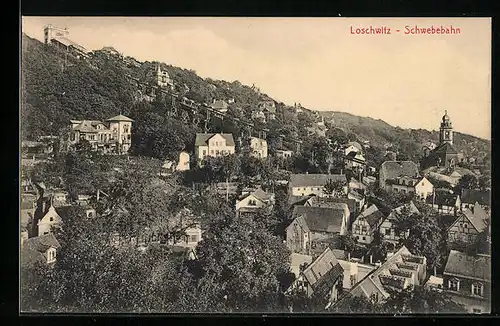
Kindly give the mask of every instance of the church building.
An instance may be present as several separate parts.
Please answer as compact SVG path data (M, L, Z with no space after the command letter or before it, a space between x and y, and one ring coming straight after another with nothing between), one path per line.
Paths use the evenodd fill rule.
M443 167L449 167L453 168L458 162L458 151L454 148L453 143L453 130L452 123L446 111L443 117L440 125L439 136L439 145L435 149L431 149L425 146L423 148L424 153L423 158L421 164L423 169L434 166Z

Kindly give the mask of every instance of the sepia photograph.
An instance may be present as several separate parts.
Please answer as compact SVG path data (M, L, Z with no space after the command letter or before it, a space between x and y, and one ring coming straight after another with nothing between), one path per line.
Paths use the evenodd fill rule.
M198 17L21 16L20 94L19 303L20 313L129 313L170 314L174 313L343 314L489 314L491 310L491 18Z

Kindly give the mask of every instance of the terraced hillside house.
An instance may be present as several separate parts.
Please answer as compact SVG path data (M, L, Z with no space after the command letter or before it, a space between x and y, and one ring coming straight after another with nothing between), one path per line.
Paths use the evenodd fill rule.
M131 144L131 136L133 120L123 115L118 115L108 119L104 122L95 120L70 120L71 124L68 129L67 138L68 144L73 146L83 141L87 141L90 145L92 150L96 150L104 153L115 154L124 154L129 151Z
M267 158L268 154L268 145L266 140L264 139L259 138L255 137L251 137L250 141L250 145L251 155L255 157L260 159L264 159Z
M289 189L289 195L295 197L301 197L305 196L314 195L321 197L326 197L331 195L326 193L324 187L329 180L342 182L345 186L343 187L343 191L347 196L348 190L348 186L346 176L342 174L293 174L290 176Z
M195 157L200 163L208 157L221 157L219 156L234 154L235 152L235 143L232 134L218 133L197 133L195 141Z
M338 242L339 236L347 234L348 218L346 214L345 207L313 207L295 206L292 215L292 222L286 229L286 243L288 248L293 252L314 255L319 249L323 250L323 248L317 248L327 241Z
M324 302L333 302L337 300L339 293L342 289L343 283L343 269L333 253L328 247L310 264L300 273L298 277L285 292L286 295L290 295L295 291L301 292L309 298L315 297Z
M57 47L73 54L78 58L88 58L88 51L84 47L73 41L69 37L69 30L66 28L57 27L50 24L44 28L44 40L45 44L49 44Z
M491 257L488 255L471 255L455 250L451 250L447 260L443 275L443 283L445 291L450 295L452 300L459 304L461 304L467 309L469 313L489 313L491 310Z
M357 283L346 295L341 297L336 303L333 301L328 304L326 308L334 307L338 308L342 311L343 305L347 304L349 300L343 300L348 296L364 297L377 303L381 303L390 296L390 290L401 290L411 286L417 286L425 283L426 277L426 271L427 261L425 257L414 255L404 246L391 256L378 268L374 270Z
M397 181L404 177L413 180L420 179L419 168L417 164L413 162L409 161L386 161L382 163L379 172L379 187L390 193L393 189L393 184L397 183Z
M159 87L166 88L172 90L174 89L174 84L168 73L165 69L162 69L160 64L157 65L156 74L156 82Z
M276 105L274 101L272 100L263 100L259 102L258 106L258 110L264 113L266 120L274 120L276 117Z

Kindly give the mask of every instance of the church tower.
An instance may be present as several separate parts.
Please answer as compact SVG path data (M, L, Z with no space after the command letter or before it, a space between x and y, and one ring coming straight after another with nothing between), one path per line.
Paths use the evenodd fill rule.
M453 130L451 121L448 115L447 116L447 112L445 109L445 113L442 119L440 127L439 140L440 145L444 143L448 143L453 146Z

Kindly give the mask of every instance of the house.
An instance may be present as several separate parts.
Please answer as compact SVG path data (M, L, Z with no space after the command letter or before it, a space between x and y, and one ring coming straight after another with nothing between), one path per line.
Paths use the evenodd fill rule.
M433 275L431 275L427 281L424 286L429 289L437 290L438 291L442 291L443 289L443 278L441 277L437 277Z
M258 107L259 111L263 112L265 114L265 118L268 120L274 120L276 117L276 106L274 101L272 100L264 100L259 102Z
M260 110L254 110L256 111L252 111L251 116L252 119L261 121L262 123L266 123L266 116L264 112Z
M458 216L451 226L448 228L447 232L448 242L450 243L458 241L464 242L473 243L479 234L484 231L487 226L487 216L484 210L479 206L474 213L469 209L467 208L462 211L457 213Z
M448 257L443 274L443 282L445 291L449 294L454 302L461 304L471 313L489 313L491 310L491 256L479 254L472 256L455 250L451 250Z
M65 141L67 141L69 145L75 145L84 140L89 142L93 150L97 150L106 153L113 153L122 154L127 153L131 145L131 138L132 124L134 120L122 115L120 115L107 119L106 123L94 120L70 120L69 132L65 133Z
M490 211L491 203L491 190L486 190L484 191L472 189L462 189L461 196L460 195L461 203L461 208L462 210L466 208L473 209L477 202L482 208L488 212Z
M427 261L425 257L414 255L404 246L391 256L379 267L367 275L354 286L347 294L358 297L364 297L372 300L377 303L380 303L390 296L389 291L392 289L404 289L410 286L414 286L423 284L426 278L426 269ZM336 303L332 301L328 304L326 308L335 307L341 309L348 301L343 299L348 295L341 297Z
M60 216L65 216L70 206L60 206L56 208L54 205L54 197L50 195L46 197L40 197L37 201L37 206L33 214L33 218L29 226L30 233L30 237L35 237L41 235L48 234L52 232L52 228L57 228L61 227L62 223L62 217Z
M347 180L345 175L329 174L293 174L290 176L289 189L289 195L298 197L299 196L307 196L313 194L321 197L330 196L324 192L324 186L327 184L328 180L339 181L345 184L344 189L344 193L347 194L348 192L348 187Z
M50 24L44 28L44 40L45 44L49 44L60 48L69 52L73 54L78 58L86 58L88 51L84 47L73 41L69 39L69 30L66 28L62 28L54 26Z
M344 271L343 286L343 292L349 291L357 284L359 280L361 280L368 274L376 268L372 265L363 264L354 259L344 258L346 257L339 257L336 253L336 258L341 265ZM331 250L334 252L335 254L335 250Z
M115 47L109 46L104 46L100 51L107 53L107 54L117 56L121 56L121 53L114 48Z
M338 236L346 234L348 218L346 214L345 208L335 207L315 207L295 206L292 215L292 223L286 229L286 243L289 249L293 252L309 254L317 250L317 243L322 240L338 239Z
M363 147L357 142L350 142L343 146L342 150L344 154L344 156L346 156L350 153L353 152L358 153L363 153Z
M415 194L415 197L423 199L427 198L434 190L434 186L427 178L419 176L419 177L400 176L390 180L386 180L387 188L392 192L408 194Z
M343 210L348 217L347 220L347 225L349 228L352 218L357 211L357 205L355 200L347 198L320 197L314 195L310 195L301 205L303 206L310 207L330 207ZM300 204L300 202L296 202L295 205Z
M364 156L361 152L362 151L351 151L346 155L344 159L345 163L345 168L353 171L357 169L363 169L366 164L366 160Z
M279 157L285 158L289 158L293 155L293 151L287 150L276 150L276 156Z
M381 164L379 175L379 187L389 192L392 190L392 185L397 178L405 176L412 178L418 178L420 177L418 165L413 162L409 161L386 161Z
M358 242L365 244L370 244L373 240L373 236L374 232L379 230L380 226L385 218L386 216L380 211L376 205L372 204L363 210L359 215L354 221L352 225L352 235L357 238Z
M254 212L262 210L272 210L275 200L274 194L266 192L260 188L252 192L244 194L236 201L236 211L242 213L250 212Z
M218 133L197 133L195 141L195 156L197 160L202 161L207 157L216 157L233 154L235 153L235 143L232 134Z
M228 110L229 105L228 104L226 101L222 100L218 100L214 99L212 105L211 103L211 108L221 113L225 114Z
M356 208L350 211L356 214L360 212L365 203L366 199L365 200L365 195L360 193L361 192L354 190L350 190L347 196L348 199L352 200L356 203L355 207Z
M250 139L250 143L251 155L257 158L267 158L268 154L268 145L266 140L255 137L251 137Z
M397 234L395 229L396 225L396 222L398 218L398 214L401 214L406 209L410 210L407 212L411 215L420 213L415 205L412 200L409 204L399 206L391 211L389 215L385 218L380 226L380 233L383 237L384 241L391 243L394 247L398 243L402 235L405 235L405 237L409 237L409 230L405 231L404 230L404 234Z
M157 65L156 74L156 82L159 87L166 88L173 90L174 88L174 84L167 71L162 69L160 64Z
M221 196L233 196L238 194L238 183L234 182L221 182L207 187L206 190L212 193L213 194Z
M315 297L321 299L325 299L325 302L333 302L337 300L339 292L342 290L343 282L343 271L342 267L335 257L334 253L328 248L327 248L310 264L301 272L299 276L285 292L286 296L290 294L295 290L304 293L308 298Z
M27 239L22 242L20 255L21 261L21 266L26 267L32 267L39 263L44 264L51 265L56 262L57 251L61 246L53 234L45 234Z
M459 195L453 194L453 192L445 190L438 191L434 191L434 193L430 195L426 198L426 203L440 214L445 215L455 215L460 210L461 206L461 199Z

